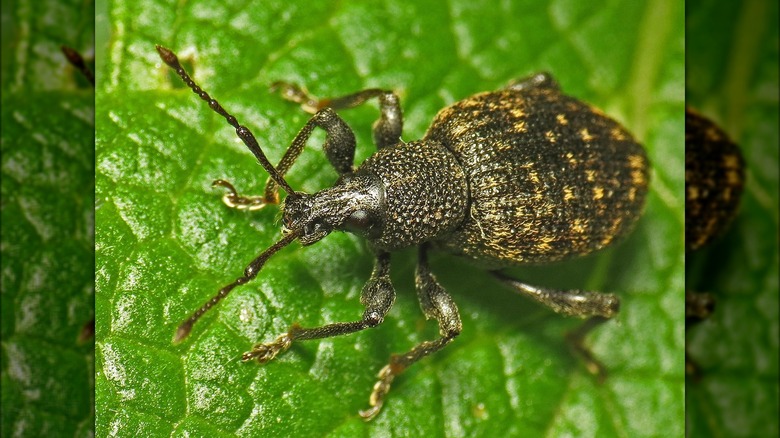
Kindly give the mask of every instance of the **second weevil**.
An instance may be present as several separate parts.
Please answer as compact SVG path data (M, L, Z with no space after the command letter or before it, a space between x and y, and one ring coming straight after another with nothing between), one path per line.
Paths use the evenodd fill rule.
M270 176L263 196L241 196L227 180L213 182L229 190L222 200L230 207L252 210L278 201L279 187L288 195L282 202L283 238L255 258L245 269L243 275L227 285L179 326L173 340L178 343L188 336L195 322L236 287L253 280L270 256L297 239L304 247L318 242L333 231L348 231L366 238L377 259L360 298L365 310L361 319L308 328L295 325L273 341L255 344L242 358L267 363L297 341L343 335L380 325L396 299L390 276L390 252L413 246L420 248L415 281L421 308L427 318L438 321L440 338L421 343L405 353L393 355L380 371L363 417L371 420L380 410L394 378L418 360L444 347L462 331L458 308L428 267L427 252L433 248L466 258L489 269L501 282L562 314L591 318L573 337L576 345L588 329L618 313L619 300L615 295L579 290L557 290L527 285L497 270L511 265L547 263L582 256L605 247L627 234L642 212L648 184L648 162L645 151L622 126L593 107L561 93L552 76L542 73L528 77L497 91L476 94L440 110L422 140L402 142L402 115L398 98L392 91L369 89L334 99L315 99L294 84L276 83L284 96L314 114L294 139L277 167L269 162L253 134L192 80L172 51L157 45L160 56L211 109L223 116ZM311 194L294 191L284 178L316 126L327 132L323 152L340 176L334 186ZM378 99L381 113L372 131L378 150L356 168L353 163L356 144L353 132L334 110L356 107L370 99ZM592 372L604 375L600 364L580 345Z

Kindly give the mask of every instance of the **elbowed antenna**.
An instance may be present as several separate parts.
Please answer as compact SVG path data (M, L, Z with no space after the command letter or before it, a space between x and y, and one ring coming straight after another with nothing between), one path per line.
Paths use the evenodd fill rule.
M296 232L290 232L282 237L282 238L263 252L248 265L244 271L244 275L238 278L231 283L221 288L216 295L215 295L206 302L196 311L180 324L173 338L172 343L177 344L184 340L190 333L193 326L202 316L230 293L235 287L246 283L255 278L267 260L277 252L295 240L300 235Z
M169 49L159 45L155 46L162 60L177 73L188 87L203 100L207 102L210 108L225 118L228 123L234 127L238 136L255 156L261 165L270 175L273 180L286 192L289 197L296 197L295 192L285 180L280 172L271 164L262 150L253 134L247 127L240 125L235 117L229 113L214 99L210 97L208 93L201 89L191 78L181 65L175 53Z

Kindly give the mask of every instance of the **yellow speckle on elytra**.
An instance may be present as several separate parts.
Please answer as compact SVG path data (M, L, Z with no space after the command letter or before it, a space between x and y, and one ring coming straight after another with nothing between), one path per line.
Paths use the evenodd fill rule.
M571 187L564 187L563 192L564 190L564 201L570 201L574 199L575 198L572 191Z
M571 231L578 234L584 234L586 231L587 222L586 222L581 218L577 218L572 221L571 226Z
M695 200L699 198L699 188L695 186L688 186L687 189L687 196L688 200Z
M639 186L643 186L647 183L644 172L640 170L633 170L631 173L632 182L636 185Z
M726 168L735 169L739 169L740 167L740 161L739 159L736 155L730 154L723 156L723 166Z
M738 172L733 170L731 170L726 173L728 184L733 185L738 185L740 184L742 179L741 178Z
M518 119L524 118L526 115L524 111L519 108L512 108L509 112L511 116L512 116Z
M583 141L588 142L594 138L596 137L592 136L587 129L588 128L583 128L583 129L579 131L580 136Z
M643 157L639 155L629 155L628 159L629 163L629 166L634 169L641 169L645 167L645 161Z
M610 136L613 140L618 141L622 141L627 139L627 138L624 131L618 128L613 128L610 132Z

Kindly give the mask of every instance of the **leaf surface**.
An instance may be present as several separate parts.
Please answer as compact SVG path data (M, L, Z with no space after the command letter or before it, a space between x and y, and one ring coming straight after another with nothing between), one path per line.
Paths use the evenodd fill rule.
M94 28L92 2L3 1L2 8L2 128L0 139L2 150L2 210L0 247L2 294L2 418L0 435L26 437L49 436L94 436L94 341L90 332L94 319L94 90L85 78L68 63L60 48L64 43L90 58L92 53Z
M689 354L701 369L701 378L689 380L686 395L689 437L777 436L779 432L777 411L780 407L778 381L778 357L780 325L778 321L778 182L778 81L778 3L760 1L725 5L695 0L688 5L687 32L687 102L721 126L741 148L746 164L746 182L738 215L725 235L710 246L689 256L685 282L690 290L712 293L716 300L715 310L710 318L691 328L688 333Z
M99 68L97 155L97 376L98 434L136 435L283 436L646 436L683 434L683 65L683 8L676 2L604 2L598 6L572 1L524 4L471 1L385 1L329 3L263 2L111 2L105 10L106 60ZM159 61L154 44L175 49L197 82L254 132L272 162L277 162L308 116L267 89L276 79L300 83L319 96L341 95L368 87L391 88L400 94L405 117L404 140L420 139L437 110L456 100L543 69L553 73L566 92L598 106L622 122L645 144L655 168L645 215L627 241L594 257L550 266L514 268L512 273L536 285L618 292L623 300L622 314L590 335L588 343L611 372L605 384L598 385L566 346L564 333L582 322L557 315L506 290L484 272L448 255L436 254L432 268L459 306L464 333L442 352L420 362L397 379L380 416L365 424L356 413L365 407L376 374L390 356L437 335L436 326L421 315L413 287L414 250L393 254L393 276L399 298L381 327L350 336L300 343L266 366L239 362L240 354L257 341L270 341L296 321L305 326L356 319L363 313L358 296L371 271L371 252L353 235L334 234L312 247L291 246L273 257L255 281L238 289L199 322L186 342L174 347L170 341L177 325L279 237L278 209L273 206L251 214L227 208L210 182L219 177L233 182L242 193L260 194L267 177L225 122L210 111ZM287 179L294 188L310 192L332 185L337 176L321 153L322 135L317 133ZM341 113L358 136L357 163L372 153L370 126L378 113L374 104Z

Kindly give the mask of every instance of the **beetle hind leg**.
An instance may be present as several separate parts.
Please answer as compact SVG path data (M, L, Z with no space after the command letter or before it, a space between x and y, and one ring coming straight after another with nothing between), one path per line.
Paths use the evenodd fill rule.
M585 337L594 329L610 319L602 316L592 316L579 326L565 335L566 340L574 351L583 361L587 371L595 377L598 383L603 383L607 375L607 368L593 353L585 344Z
M537 287L523 283L498 271L492 271L493 275L514 290L548 307L557 313L584 318L589 318L581 326L566 334L566 339L576 353L585 363L586 369L601 382L606 378L606 367L596 358L585 344L585 337L595 328L614 317L619 312L620 300L616 295L590 291L576 290L561 290Z
M686 318L685 322L686 330L686 335L691 328L711 316L715 309L716 304L715 299L711 294L702 292L686 291L685 296L685 306ZM700 380L702 376L702 370L700 366L689 354L686 343L685 356L685 364L686 378L690 378L695 382Z
M432 341L424 341L406 353L398 355L392 355L388 364L379 371L377 381L370 396L369 402L370 406L368 410L360 411L360 415L366 420L374 418L380 410L394 378L415 362L443 348L459 335L462 329L461 321L457 307L450 296L443 287L439 284L429 268L427 260L427 254L428 244L420 246L418 263L415 278L416 287L420 304L426 319L434 319L438 322L440 337Z

